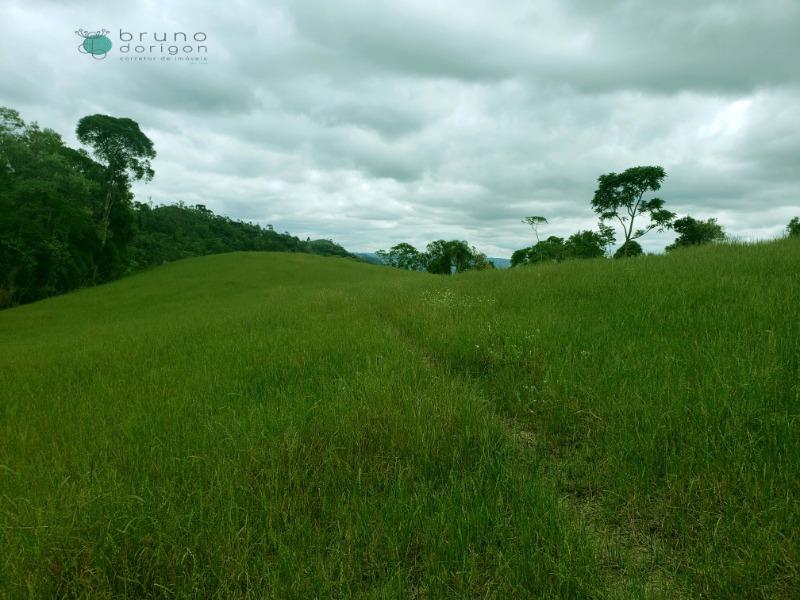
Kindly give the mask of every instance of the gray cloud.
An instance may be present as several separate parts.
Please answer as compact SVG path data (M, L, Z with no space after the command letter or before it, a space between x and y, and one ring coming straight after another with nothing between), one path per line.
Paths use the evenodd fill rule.
M531 241L531 232L519 220L527 214L543 214L551 220L545 234L565 235L596 225L589 204L599 174L641 164L663 164L669 175L659 195L679 213L718 218L731 234L747 239L778 235L790 217L800 213L800 72L794 64L799 53L800 7L794 0L776 0L765 5L740 0L704 3L683 0L667 3L568 1L447 2L342 0L322 3L305 0L158 3L148 0L111 8L80 0L68 3L10 0L0 27L0 102L62 133L73 144L76 120L95 111L135 118L157 144L156 180L135 188L139 200L202 203L223 214L272 225L300 236L331 237L354 250L372 250L406 240L418 245L443 237L465 238L491 254L503 256ZM101 62L78 54L77 27L132 31L207 32L208 65L121 62L118 46ZM660 250L674 235L654 233L645 238L648 250Z

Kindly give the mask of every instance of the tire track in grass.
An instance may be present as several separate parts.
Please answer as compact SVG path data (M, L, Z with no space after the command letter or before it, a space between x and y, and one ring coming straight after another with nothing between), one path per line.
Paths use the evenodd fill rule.
M587 533L590 545L599 556L606 576L605 589L599 592L602 598L626 598L679 599L692 597L666 569L658 567L658 556L668 553L657 536L636 534L602 520L598 501L591 496L580 496L569 492L565 487L562 473L567 462L568 447L555 452L550 443L534 430L531 423L527 423L509 411L497 408L505 403L499 402L492 392L498 386L492 386L490 376L473 374L469 369L458 368L438 358L400 325L384 314L379 316L379 322L393 333L399 342L418 355L430 370L443 373L450 377L458 377L470 388L484 398L492 414L523 452L529 456L533 453L546 458L539 463L542 468L541 479L559 499L559 508L570 514L581 529Z

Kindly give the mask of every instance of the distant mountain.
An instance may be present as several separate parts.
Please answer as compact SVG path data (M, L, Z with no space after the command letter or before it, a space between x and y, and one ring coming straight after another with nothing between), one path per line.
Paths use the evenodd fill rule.
M374 253L352 253L357 257L363 260L372 264L376 264L381 265L385 264L381 257Z
M494 264L496 268L500 269L504 269L509 268L511 263L510 259L502 258L490 257L487 259Z

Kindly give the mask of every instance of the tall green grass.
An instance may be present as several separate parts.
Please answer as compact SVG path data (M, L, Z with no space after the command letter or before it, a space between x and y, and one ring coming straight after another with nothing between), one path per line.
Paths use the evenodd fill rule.
M437 277L312 256L242 253L186 260L105 285L0 313L0 595L11 597L489 597L794 597L798 593L800 401L800 244L790 240L751 246L720 246L625 261L588 261L508 271Z

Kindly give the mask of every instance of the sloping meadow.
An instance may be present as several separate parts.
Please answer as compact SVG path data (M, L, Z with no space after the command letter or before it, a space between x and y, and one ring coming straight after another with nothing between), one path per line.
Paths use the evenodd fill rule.
M798 586L798 369L800 244L717 247L652 258L578 263L440 277L312 256L241 253L186 260L108 284L0 313L0 593L14 597L678 597L792 597Z
M565 495L604 540L618 541L616 571L625 581L642 580L648 595L730 597L793 597L800 592L799 554L800 366L800 244L792 240L749 246L717 246L631 260L582 261L482 275L470 274L439 282L408 302L392 300L383 306L385 312L425 353L454 373L473 382L482 395L542 460L543 477Z

